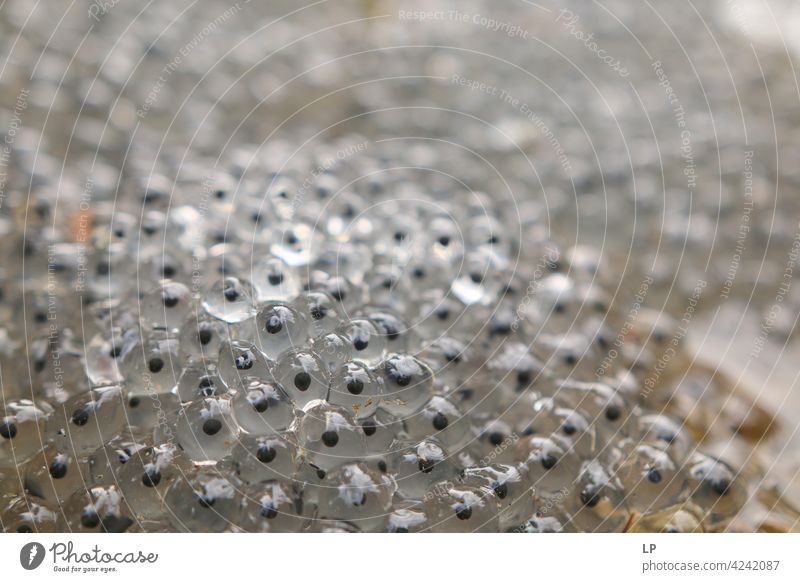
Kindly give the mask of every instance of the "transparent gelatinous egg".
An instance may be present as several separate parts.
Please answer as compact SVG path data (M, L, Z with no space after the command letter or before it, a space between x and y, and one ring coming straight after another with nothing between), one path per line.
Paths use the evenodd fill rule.
M297 310L287 304L270 304L260 310L256 318L257 344L260 350L271 359L276 359L286 351L303 347L308 337L308 323L303 315Z
M434 383L433 374L429 367L413 356L402 354L389 354L381 364L379 371L384 381L384 395L381 405L382 409L399 418L407 418L423 409L434 394Z
M276 365L273 374L297 408L302 408L311 402L317 400L323 400L328 396L329 380L329 374L321 358L314 351L303 349L288 352L281 356Z
M233 450L231 459L232 469L243 482L252 484L259 483L275 479L288 481L292 479L299 469L301 464L300 452L294 434L290 432L284 432L269 436L262 436L242 435Z
M302 493L288 480L274 480L247 487L244 491L242 505L240 529L246 532L294 533L302 530L308 520L302 498Z
M189 459L196 462L209 461L217 461L227 456L231 451L235 443L239 428L232 417L230 400L226 397L213 397L196 400L184 406L178 413L175 431L175 438Z
M481 532L495 532L499 529L498 510L495 493L492 489L481 487L472 487L463 483L444 482L435 484L425 493L425 507L429 525L431 531L442 533Z
M255 315L255 303L254 290L248 281L231 276L218 280L205 295L203 299L203 307L209 315L228 323L236 323L248 320Z
M326 472L338 466L356 461L364 457L366 452L365 436L361 428L356 424L352 415L345 408L322 402L306 409L298 424L297 435L308 463Z
M332 404L345 408L357 419L364 419L374 414L380 404L383 392L383 379L372 372L367 365L358 361L343 363L334 373L331 378L331 384L328 401Z
M184 322L192 309L192 296L190 290L183 284L171 281L165 281L156 288L145 295L141 302L140 321L150 329L160 329L168 331L176 331Z
M238 524L241 508L241 489L236 484L219 473L215 468L204 468L194 473L190 472L177 479L169 486L165 498L165 504L169 509L167 516L171 524L178 532L221 532Z
M389 477L360 463L354 463L342 466L329 473L320 491L320 518L346 521L354 525L362 532L375 532L384 531L388 525L395 485Z
M234 396L232 402L233 417L240 428L251 435L271 435L286 430L294 420L295 414L295 407L281 386L274 382L264 382L253 378L249 383L241 385Z

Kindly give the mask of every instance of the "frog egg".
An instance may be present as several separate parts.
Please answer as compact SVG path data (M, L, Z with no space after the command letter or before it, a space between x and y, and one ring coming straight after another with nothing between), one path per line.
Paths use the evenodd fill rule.
M541 379L545 367L524 343L511 341L505 343L498 351L496 355L489 360L487 367L496 380L497 388L503 392L505 399L516 400L519 394L534 387L536 382Z
M165 281L157 288L146 294L141 302L140 317L142 324L151 329L157 329L169 331L177 331L190 313L192 304L192 298L190 290L183 284L171 281Z
M409 441L397 441L389 455L389 467L394 476L398 489L398 493L403 499L422 501L430 486L435 483L453 481L459 478L459 471L455 464L449 457L445 449L434 438L428 438L416 443Z
M493 491L498 510L499 531L508 531L520 525L534 513L534 492L526 475L516 465L494 464L481 467L471 467L464 470L464 484L481 491L488 489Z
M398 506L397 502L393 507L392 513L389 516L389 522L386 531L389 533L414 533L426 530L428 523L423 504L419 502L401 502Z
M239 388L233 398L233 415L238 425L249 434L258 436L274 434L286 430L294 420L294 406L284 390L279 384L254 379Z
M207 398L194 401L184 407L178 414L175 430L175 438L189 459L196 462L221 460L229 454L235 442L238 431L238 427L231 416L231 405L229 399L224 398Z
M188 281L189 275L184 268L186 262L181 260L178 256L165 252L162 249L154 253L141 252L138 267L139 272L153 280L166 279L164 280Z
M69 452L79 456L92 452L119 434L123 428L125 423L123 392L118 386L93 389L87 393L75 396L57 407L54 414L47 421L46 432L59 451Z
M251 484L259 483L275 479L280 480L291 480L300 467L301 461L295 435L289 431L274 435L266 437L262 436L242 435L234 448L232 455L232 467L236 474L243 482Z
M126 353L122 362L122 370L127 390L133 393L148 393L163 394L171 391L176 385L182 369L182 363L178 353L178 340L160 334L145 338L140 343L134 346Z
M196 310L187 319L181 328L179 333L180 355L184 360L216 362L221 348L228 337L228 332L225 324L217 319L207 316Z
M432 219L428 225L428 231L425 233L432 247L432 254L438 254L446 256L459 256L463 251L464 245L463 234L460 230L458 225L448 216L439 216Z
M470 339L458 337L458 333L460 329L458 325L466 312L463 304L454 298L436 289L432 289L421 295L416 317L413 321L415 331L424 339L433 340L443 335L454 336L460 339Z
M306 267L314 261L316 252L320 244L320 234L307 225L294 223L282 232L278 241L271 245L270 250L271 254L279 258L292 267Z
M297 408L302 408L311 402L317 400L324 400L328 394L328 375L323 362L313 351L301 349L289 352L283 355L278 361L274 371L274 377L284 388L289 397Z
M474 359L474 351L463 342L457 339L446 336L441 336L425 346L419 357L423 361L430 366L435 376L437 383L441 384L446 391L460 385L478 371L479 367Z
M386 344L385 338L381 335L376 326L366 319L355 319L350 321L341 328L340 332L347 338L352 349L352 358L366 363L373 366L382 360Z
M719 531L726 526L729 522L741 509L747 499L747 493L746 489L730 466L718 459L697 452L692 455L688 468L689 478L689 487L692 501L704 510L703 522L708 531Z
M576 245L567 250L564 257L568 267L569 274L577 280L582 281L593 281L600 271L604 264L602 250L586 245Z
M184 471L190 470L177 445L167 443L135 454L120 469L117 476L117 482L137 520L156 519L162 516L164 512L164 501L167 489L177 479L183 479Z
M569 448L569 443L554 434L549 437L533 436L520 439L515 448L516 458L524 464L530 482L538 496L543 499L560 499L563 490L570 490L575 478L579 473L581 462L575 452Z
M434 392L434 383L433 374L429 367L413 356L401 354L389 354L381 365L381 372L384 382L384 397L381 403L381 408L387 412L401 419L408 418L421 410L430 400Z
M660 510L685 499L687 492L686 476L665 451L655 446L647 445L638 445L621 462L614 474L623 485L628 503L638 512L647 513Z
M32 501L25 497L16 497L0 514L0 521L3 533L55 533L57 525L57 514L46 506Z
M600 349L592 345L590 338L578 332L574 331L565 335L540 335L536 343L536 349L539 356L547 365L548 373L556 377L588 381L595 380L598 376L598 371L602 363L602 353Z
M366 365L357 361L352 361L341 365L331 378L331 387L327 398L330 403L347 409L357 419L363 419L373 415L377 409L381 401L383 390L383 380L372 373Z
M312 272L310 276L309 289L313 291L320 291L324 292L336 302L339 306L337 310L341 312L346 305L353 305L358 303L354 286L343 277L330 275L326 272L317 270Z
M312 335L316 336L328 333L333 331L340 325L339 314L337 310L338 304L327 293L320 291L310 291L302 294L295 303L298 310L306 316L310 329Z
M178 382L177 391L177 395L182 403L189 402L201 398L205 398L224 395L228 393L228 387L216 373L216 367L212 365L196 364L191 364L184 369Z
M247 384L250 379L259 379L266 382L272 378L271 369L271 364L255 345L245 340L233 340L228 342L224 342L221 347L217 366L218 374L227 387L231 390L236 389L243 384Z
M634 419L630 408L624 399L612 388L606 384L597 382L583 382L570 380L560 382L556 392L559 399L572 408L581 410L584 415L594 426L600 439L605 440L628 435L630 431L634 429Z
M535 313L531 314L538 323L543 326L545 331L552 333L566 332L576 320L581 307L581 303L576 288L575 281L567 275L560 273L553 273L542 278L537 285L535 297Z
M343 466L329 473L325 483L320 490L320 519L345 521L354 525L362 532L380 532L385 530L388 524L394 490L394 484L389 477L369 468L360 462Z
M489 305L493 300L504 288L510 278L504 271L504 260L498 255L487 250L480 250L472 252L465 256L457 277L451 284L450 289L453 295L466 306L475 305Z
M398 353L405 352L409 349L409 338L410 330L404 321L398 316L386 310L375 311L370 309L366 313L368 319L377 329L380 334L385 340L387 350Z
M657 444L665 449L678 465L682 465L694 448L694 444L692 440L680 424L663 414L649 414L636 418L639 430L639 437L635 440L640 443Z
M448 397L470 416L481 418L494 415L496 410L509 410L514 401L506 391L497 386L497 377L486 368L485 368L448 390Z
M87 376L91 384L99 386L120 383L124 380L119 364L124 357L136 344L138 337L134 329L121 336L112 336L110 339L99 333L94 336L86 346L85 359L85 367Z
M682 337L677 321L664 312L652 309L642 309L639 313L636 319L634 327L631 333L631 337L660 354L660 352L667 348L671 340L677 340Z
M405 298L408 294L407 281L403 274L403 269L395 264L390 265L377 265L373 271L367 273L365 283L367 287L369 298L371 304L385 308L398 310L402 309Z
M85 482L81 467L74 457L66 453L60 453L51 445L46 445L30 462L25 465L24 474L25 489L28 493L52 507L57 507L61 501L66 499L72 494L85 488Z
M462 483L445 482L435 484L425 495L425 510L428 517L430 530L438 533L497 532L499 527L498 510L495 494L492 489L479 487L471 487Z
M571 514L571 521L580 531L599 532L622 532L628 520L630 512L625 502L625 491L617 479L610 477L599 461L593 460L584 463L580 473L563 503L565 510Z
M167 516L173 527L182 532L221 532L238 523L241 510L241 497L236 484L223 476L216 470L210 468L200 469L195 475L188 474L174 480L167 490L164 502Z
M285 304L272 304L265 307L259 312L256 318L257 343L262 352L271 359L276 359L283 353L291 349L297 349L302 347L307 339L308 329L308 323L299 311Z
M255 305L254 290L248 281L234 277L228 276L214 284L203 298L203 307L208 314L220 320L230 323L238 323L249 319L255 315Z
M247 532L261 532L292 533L301 532L309 518L304 512L302 492L298 491L287 481L274 480L247 488L243 493L241 529Z
M138 455L140 455L148 449L148 445L131 441L123 437L118 437L84 457L85 464L86 484L96 486L105 486L117 484L117 476L125 464Z
M352 416L344 408L321 402L308 408L299 421L298 434L307 462L327 473L333 468L363 458L366 451L365 437L360 427L355 424Z
M174 393L157 394L153 393L137 394L128 393L127 396L125 412L127 425L126 429L136 434L142 434L149 433L164 424L167 418L174 417L180 406L179 398Z
M511 424L500 418L490 418L481 425L477 425L476 438L471 442L479 447L473 450L479 451L483 454L484 458L504 463L511 463L515 460L514 445L519 441L520 437L514 430Z
M521 533L556 533L568 531L564 524L564 520L560 519L556 516L548 515L543 516L535 515L525 523L518 531Z
M76 533L114 533L131 532L138 529L129 507L120 490L114 484L107 487L94 487L88 490L75 493L61 505L61 510L58 519L58 531L66 531Z
M37 453L41 449L46 423L53 412L52 407L42 400L38 405L29 400L19 400L5 403L4 408L5 413L0 426L0 468L14 468L19 466Z
M297 296L300 291L300 283L295 273L285 262L277 258L273 257L259 262L252 270L252 283L256 293L257 302L282 301L288 301Z
M578 454L585 457L593 454L598 444L594 428L589 421L581 411L562 406L558 399L550 397L545 397L537 400L533 406L534 416L523 430L532 429L533 433L541 435L547 435L555 433L568 442L571 449L575 450Z
M387 464L385 457L395 439L399 436L404 429L404 424L385 412L379 410L375 414L370 417L360 420L358 424L365 437L366 445L367 455L370 460L375 459L377 464L382 472L385 472Z
M354 352L352 345L347 337L336 333L328 333L313 340L313 346L315 353L322 359L325 369L332 374L338 366L351 359Z
M470 435L470 421L463 414L459 408L449 400L440 396L434 396L420 412L407 418L405 422L408 436L414 439L422 439L428 436L435 436L447 449L455 451L464 446Z

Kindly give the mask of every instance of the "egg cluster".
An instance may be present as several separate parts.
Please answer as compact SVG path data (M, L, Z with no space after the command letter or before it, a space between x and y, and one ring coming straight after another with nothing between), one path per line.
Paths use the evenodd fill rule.
M404 146L385 147L377 158L366 149L350 160L325 154L364 140L348 135L293 167L272 169L269 156L255 156L243 177L233 170L172 194L151 181L143 190L141 220L123 207L93 217L85 271L78 268L79 251L64 238L48 246L48 287L27 289L19 299L31 341L32 374L25 365L5 387L0 456L7 507L1 519L7 530L66 531L333 531L621 531L665 513L665 529L719 529L740 507L743 494L731 468L698 450L678 420L638 406L645 374L634 365L655 353L647 338L668 334L666 316L639 327L624 356L614 348L619 317L598 278L601 254L588 247L562 250L535 228L524 227L510 202L425 177L426 170L396 171L412 165ZM83 346L73 344L71 328L89 319L96 328Z
M776 289L797 246L796 198L777 191L800 184L796 168L777 159L798 154L796 118L774 114L797 90L781 54L764 52L755 66L751 44L721 30L712 6L672 7L655 29L653 14L620 0L563 7L555 3L340 1L299 9L295 3L174 0L140 8L125 2L77 6L72 2L8 0L0 14L0 381L0 524L5 531L262 531L473 532L785 530L796 526L797 465L784 461L793 446L771 409L725 378L725 367L704 366L685 342L691 323L733 304L734 318L720 311L721 323L741 337L739 305L765 310L765 330L752 352L765 365L793 337L800 287L787 288L777 311ZM623 77L578 38L582 31L626 67ZM684 73L686 52L698 59L702 80ZM693 34L698 12L715 36ZM746 80L731 91L731 69ZM417 17L440 6L442 19Z

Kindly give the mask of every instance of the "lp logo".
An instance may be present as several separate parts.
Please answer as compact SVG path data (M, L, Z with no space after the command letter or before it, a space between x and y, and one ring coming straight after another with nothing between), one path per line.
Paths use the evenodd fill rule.
M23 546L20 552L20 562L23 568L27 570L33 570L40 566L45 557L45 549L43 545L37 542L30 542Z

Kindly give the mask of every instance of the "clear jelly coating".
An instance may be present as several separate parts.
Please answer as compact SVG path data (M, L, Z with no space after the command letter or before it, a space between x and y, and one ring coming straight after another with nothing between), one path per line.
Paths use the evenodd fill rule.
M165 62L231 4L212 0L176 19L174 3L112 2L98 23L63 0L48 0L48 10L23 11L19 1L0 11L0 124L9 156L0 156L0 521L3 531L390 532L714 531L785 527L768 516L798 505L785 500L797 463L771 463L780 423L760 400L696 356L687 327L727 304L752 302L774 341L796 342L800 294L788 290L780 314L768 312L797 231L798 196L785 194L778 212L767 194L798 184L796 164L776 164L772 105L746 86L732 100L727 66L702 67L717 122L704 124L690 79L670 78L692 124L698 194L687 191L686 156L648 136L675 130L675 119L650 115L605 78L616 76L590 51L576 50L571 35L538 19L524 21L549 50L520 50L520 39L467 25L442 27L373 16L370 2L340 2L276 20L275 3L255 1L168 72L169 82L152 90ZM743 153L730 146L743 108L761 124L748 122L755 200L742 223ZM625 5L626 23L672 70L678 51L638 13ZM587 100L579 82L565 81L562 55L567 53L609 99ZM619 39L604 29L605 8L581 4L608 54L623 54ZM477 1L473 11L499 22L520 22L518 4ZM777 99L796 91L795 81L769 56L764 62ZM744 225L746 254L764 247L764 265L745 255L730 286L728 263ZM752 47L726 34L714 35L735 69ZM505 91L502 98L464 87L467 58L474 78ZM355 23L305 39L301 31L333 17ZM654 86L652 64L632 59L629 72ZM515 67L496 66L467 55L514 54ZM535 71L552 91L534 90L522 70ZM800 117L780 115L787 136L796 136ZM741 309L731 318L719 312L726 329L739 329ZM171 32L154 41L152 33L167 21ZM413 47L375 51L389 41ZM795 160L797 146L780 144ZM608 132L610 112L620 132Z

